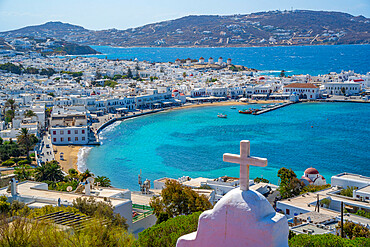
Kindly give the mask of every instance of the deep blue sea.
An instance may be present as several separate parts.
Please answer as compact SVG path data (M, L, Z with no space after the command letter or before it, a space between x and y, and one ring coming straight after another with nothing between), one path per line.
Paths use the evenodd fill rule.
M150 115L129 120L110 126L101 133L103 145L92 148L86 162L88 168L97 175L109 177L115 187L138 190L137 177L141 168L144 179L148 177L151 181L163 177L177 178L186 175L192 177L200 176L213 178L225 175L232 176L239 176L239 165L222 162L223 153L239 153L239 141L245 139L251 141L251 155L268 158L268 166L264 168L251 167L251 178L263 176L274 183L278 183L277 172L280 167L292 168L300 178L305 169L311 166L317 168L330 184L330 176L343 172L349 172L370 176L370 104L346 103L299 103L258 116L240 114L236 111L245 107L239 105L235 111L229 106L216 106L177 110ZM224 113L228 115L227 119L217 118L217 113Z
M340 45L338 46L297 46L275 47L256 47L234 48L134 48L120 48L105 46L90 46L94 49L104 54L93 56L111 59L135 59L144 60L152 62L174 62L176 58L184 59L189 58L198 59L202 56L207 59L212 56L217 62L218 57L231 58L233 64L243 65L252 68L265 71L267 73L278 74L282 70L288 71L288 74L308 74L312 75L325 74L332 72L339 72L343 70L353 70L358 73L365 73L370 71L370 45Z

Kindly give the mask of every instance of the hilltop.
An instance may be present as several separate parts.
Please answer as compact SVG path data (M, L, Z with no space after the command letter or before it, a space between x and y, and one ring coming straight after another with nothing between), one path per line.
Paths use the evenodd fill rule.
M0 33L0 37L9 38L29 36L41 38L55 38L86 45L106 45L131 47L136 46L148 46L171 47L176 46L189 47L193 46L206 47L262 46L289 45L301 45L310 44L314 45L331 44L370 44L370 19L362 16L353 16L346 13L322 11L294 10L296 11L276 11L262 12L243 15L232 15L228 16L210 15L188 16L173 20L160 22L139 27L122 30L113 29L97 31L89 30L79 26L58 22L49 22L42 25L25 27L20 29Z

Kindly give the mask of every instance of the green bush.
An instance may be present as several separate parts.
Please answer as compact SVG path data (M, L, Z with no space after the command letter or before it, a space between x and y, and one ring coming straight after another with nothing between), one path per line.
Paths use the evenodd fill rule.
M367 212L363 210L358 210L355 214L360 216L365 217L369 219L370 219L370 212Z
M20 166L23 165L27 165L31 164L31 160L30 160L24 159L26 160L21 160L16 163Z
M289 240L289 246L292 247L345 247L349 247L370 246L370 239L368 238L357 238L353 240L345 239L342 238L338 236L330 234L318 235L307 235L302 234L295 236Z
M342 189L339 193L339 195L345 196L347 197L351 197L352 199L353 195L353 190L355 190L358 188L356 187L350 186L352 187L348 187L344 189Z
M309 192L315 192L323 190L331 187L330 183L325 185L308 185L304 187L303 188L300 194L303 194Z
M181 236L196 231L198 226L198 220L201 212L197 212L190 215L184 216L177 216L159 224L153 226L147 229L140 233L137 242L137 246L144 247L155 247L159 246L164 247L172 247L176 246L177 239Z
M2 166L13 166L15 164L14 160L10 159L5 161L2 163Z

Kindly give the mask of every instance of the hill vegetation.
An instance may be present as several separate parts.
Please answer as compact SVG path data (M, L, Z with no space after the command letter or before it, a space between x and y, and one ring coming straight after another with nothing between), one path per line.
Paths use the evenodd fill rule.
M248 14L223 16L213 15L187 16L173 20L160 22L123 30L112 29L96 31L89 30L79 26L58 22L49 22L42 25L25 27L20 29L0 33L0 37L9 38L29 36L40 38L54 38L86 45L136 46L187 47L193 46L206 47L259 46L292 45L352 44L370 44L370 19L363 16L353 16L346 13L321 11L295 10L293 11L273 11Z

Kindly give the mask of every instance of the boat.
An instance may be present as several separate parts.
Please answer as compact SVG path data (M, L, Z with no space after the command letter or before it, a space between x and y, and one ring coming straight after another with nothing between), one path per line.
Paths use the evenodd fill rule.
M244 114L252 114L255 109L250 109L246 110L248 109L242 109L244 110L239 110L239 113Z
M251 108L253 109L247 109L249 110L243 109L245 110L239 110L239 113L244 114L254 114L258 112L259 111L261 110L259 109L255 109Z
M230 107L230 109L237 109L235 108L237 107L234 106Z
M217 116L220 118L227 118L227 115L225 114L219 113Z

